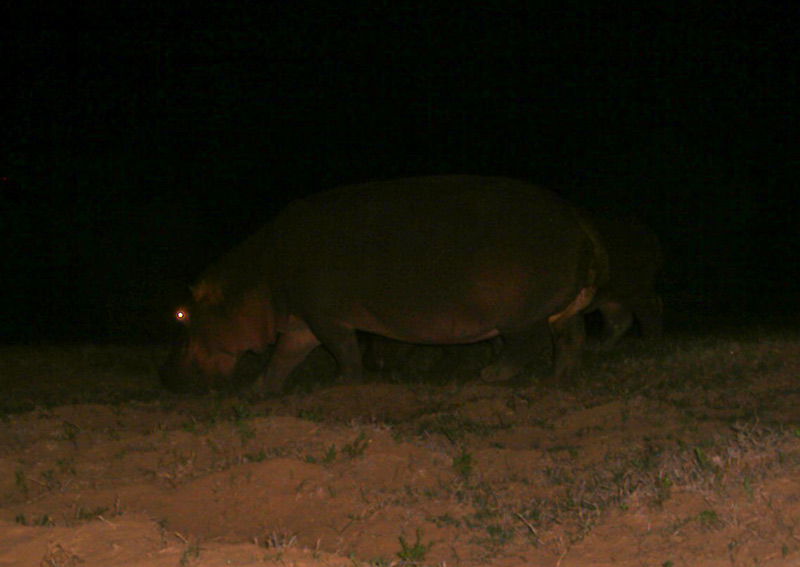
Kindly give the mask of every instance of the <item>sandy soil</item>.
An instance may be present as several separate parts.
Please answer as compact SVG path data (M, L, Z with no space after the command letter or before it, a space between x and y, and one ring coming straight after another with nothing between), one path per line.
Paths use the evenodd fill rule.
M486 384L474 379L396 382L397 375L374 377L363 385L320 384L295 394L251 404L231 396L180 398L161 395L149 400L38 406L28 411L4 414L0 423L0 566L21 566L414 565L679 566L800 565L800 387L800 339L794 337L667 341L654 349L624 344L616 355L595 360L575 386L567 388ZM75 349L77 364L41 349L6 350L3 381L22 384L44 374L41 360L51 360L51 385L59 385L58 370L85 390L140 382L156 391L153 372L128 373L118 367L95 372L103 350Z

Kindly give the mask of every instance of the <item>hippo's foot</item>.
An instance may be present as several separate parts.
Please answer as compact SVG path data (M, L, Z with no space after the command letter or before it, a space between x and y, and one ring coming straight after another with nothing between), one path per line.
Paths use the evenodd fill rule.
M530 375L526 372L518 365L499 362L484 368L481 372L480 378L481 382L492 384L504 383L516 385L521 384L527 384L530 380Z
M341 369L337 377L337 383L344 384L360 384L364 383L364 378L362 369L359 367L348 367Z
M248 397L256 399L265 399L265 398L282 394L284 389L284 381L271 380L262 373L247 391Z
M595 338L587 339L584 345L584 350L596 354L604 354L612 351L617 341L608 337L603 337L599 338Z

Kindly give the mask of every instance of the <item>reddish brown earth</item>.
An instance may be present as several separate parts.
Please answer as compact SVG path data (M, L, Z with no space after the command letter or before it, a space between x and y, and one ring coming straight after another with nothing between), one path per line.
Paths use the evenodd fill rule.
M615 354L593 359L576 385L560 389L479 383L475 365L465 364L458 379L443 369L451 355L414 367L412 380L396 372L358 385L316 384L294 394L250 405L234 397L176 398L159 393L154 370L162 350L88 347L8 348L0 352L0 375L8 409L0 422L0 566L414 565L681 566L800 565L800 342L797 335L752 335L744 338L670 339L651 347L627 340Z

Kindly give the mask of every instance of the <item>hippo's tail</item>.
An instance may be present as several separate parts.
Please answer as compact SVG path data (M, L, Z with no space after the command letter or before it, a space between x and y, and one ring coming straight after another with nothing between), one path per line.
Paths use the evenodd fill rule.
M583 231L589 239L592 249L592 257L589 267L589 285L593 286L597 289L601 288L609 281L610 275L610 263L608 253L600 235L588 217L583 211L576 209L575 213L577 221Z

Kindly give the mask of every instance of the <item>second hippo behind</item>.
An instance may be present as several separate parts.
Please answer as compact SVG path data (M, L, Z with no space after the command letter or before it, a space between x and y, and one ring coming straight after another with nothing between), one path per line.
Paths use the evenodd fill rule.
M360 330L411 343L434 344L470 343L502 335L510 345L535 325L548 322L555 333L554 377L565 378L578 367L583 333L580 311L590 304L596 291L608 279L608 257L594 230L572 206L552 192L512 179L468 176L439 176L405 179L346 187L322 193L293 203L268 224L207 270L191 288L192 296L178 312L183 333L161 369L162 382L172 389L195 391L226 386L245 354L263 353L273 344L268 363L253 387L258 396L282 391L291 371L320 343L334 355L342 378L357 381L361 374L361 359L355 331ZM525 347L504 349L498 365L522 367Z

